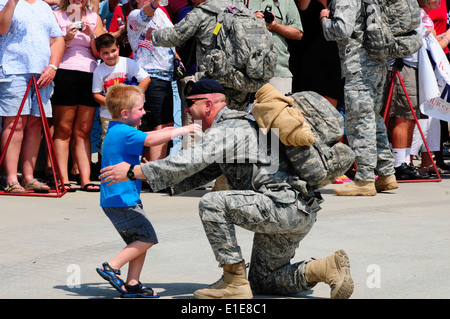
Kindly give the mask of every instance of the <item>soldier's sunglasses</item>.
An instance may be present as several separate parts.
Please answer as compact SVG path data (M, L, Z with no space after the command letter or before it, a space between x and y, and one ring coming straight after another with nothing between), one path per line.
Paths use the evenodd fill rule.
M194 103L195 104L196 101L201 100L206 100L209 98L197 98L195 99L185 99L185 100L187 107L191 107Z

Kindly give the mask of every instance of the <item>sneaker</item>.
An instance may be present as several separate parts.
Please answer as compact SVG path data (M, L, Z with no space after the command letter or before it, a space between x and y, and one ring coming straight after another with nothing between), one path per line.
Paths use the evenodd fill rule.
M395 168L395 176L397 180L405 180L424 179L428 179L429 175L426 173L420 171L416 168L413 166L406 163L402 163L401 165Z

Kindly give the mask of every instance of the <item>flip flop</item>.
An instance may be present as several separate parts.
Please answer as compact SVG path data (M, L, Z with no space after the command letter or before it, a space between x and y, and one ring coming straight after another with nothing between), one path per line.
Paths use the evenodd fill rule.
M100 188L88 188L91 187L97 187L99 186L92 183L89 183L85 185L86 186L80 188L81 191L92 192L100 192Z
M67 192L74 192L76 191L76 187L75 189L70 183L64 183L64 186ZM62 186L61 186L59 188L62 192Z
M119 269L115 269L110 266L107 262L106 262L102 264L103 269L99 268L96 269L97 273L104 279L108 281L119 293L123 294L127 294L128 292L123 289L122 286L125 286L125 282L120 278L117 276L121 274L121 273Z

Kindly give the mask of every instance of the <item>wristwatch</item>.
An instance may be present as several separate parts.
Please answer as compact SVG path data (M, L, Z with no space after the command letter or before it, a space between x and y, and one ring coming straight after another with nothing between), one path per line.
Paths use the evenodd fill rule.
M133 172L135 165L130 165L130 167L127 173L127 177L131 180L133 181L136 180L134 173L134 170Z

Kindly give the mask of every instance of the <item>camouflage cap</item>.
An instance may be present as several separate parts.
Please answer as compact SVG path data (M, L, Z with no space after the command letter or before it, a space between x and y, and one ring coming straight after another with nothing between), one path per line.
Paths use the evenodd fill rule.
M185 88L184 93L186 97L201 94L205 94L218 93L225 94L225 90L221 84L214 80L208 79L202 79L196 82L192 81L190 81L187 83Z

